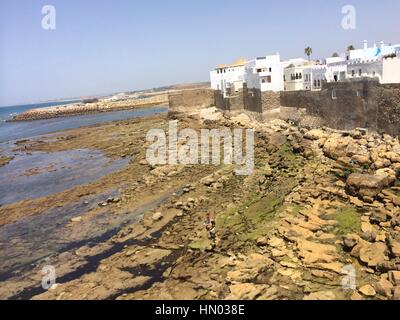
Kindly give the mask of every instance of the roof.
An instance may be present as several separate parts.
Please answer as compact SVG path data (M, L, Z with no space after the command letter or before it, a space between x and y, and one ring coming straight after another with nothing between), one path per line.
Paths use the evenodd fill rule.
M232 67L237 67L244 66L247 62L248 61L244 58L239 58L232 64L222 64L218 65L217 69L220 69Z

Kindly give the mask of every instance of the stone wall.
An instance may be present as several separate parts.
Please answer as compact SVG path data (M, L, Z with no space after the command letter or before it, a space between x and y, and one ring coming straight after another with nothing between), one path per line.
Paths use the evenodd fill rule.
M248 111L253 112L261 113L262 114L266 112L266 111L278 109L280 106L280 92L262 92L258 89L251 89L244 85L243 92L243 104L244 102L243 108Z
M281 92L281 97L280 102L282 106L298 109L305 109L307 114L321 118L325 125L337 129L350 130L357 127L363 127L378 131L396 135L400 134L400 84L392 85L381 85L375 80L364 79L359 81L352 81L336 83L324 83L321 91L307 91Z
M216 90L214 93L215 106L219 109L225 112L233 112L243 110L243 91L241 90L237 93L228 97L224 97L221 91Z
M214 106L214 93L212 89L204 88L199 88L201 89L186 90L176 93L172 93L168 96L170 112L193 112L203 108Z

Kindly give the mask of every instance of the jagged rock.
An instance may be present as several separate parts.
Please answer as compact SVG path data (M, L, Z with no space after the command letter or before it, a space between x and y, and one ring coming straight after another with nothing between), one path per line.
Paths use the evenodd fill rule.
M336 300L336 298L335 294L331 291L317 291L319 292L314 292L303 298L303 300Z
M313 129L304 134L304 136L305 138L311 140L318 140L322 138L326 138L327 137L327 133L326 133L321 129Z
M326 244L317 243L301 239L300 238L297 242L297 248L299 251L299 255L303 260L304 263L310 265L317 262L326 263L334 262L337 258L337 251L335 246Z
M271 237L270 240L269 238L267 244L272 247L277 248L282 247L284 244L284 240L280 239L282 238L275 237Z
M154 221L158 221L162 219L163 218L163 214L161 212L157 212L152 215L152 220Z
M375 267L381 262L386 260L386 252L387 248L385 244L380 242L375 242L377 243L370 243L366 244L361 247L359 257L361 261L365 263L370 267Z
M268 240L267 237L262 237L258 238L256 242L258 246L266 246L268 244Z
M389 279L393 285L398 286L400 285L400 271L389 271L388 274Z
M253 253L248 256L242 261L238 262L235 270L228 272L226 279L228 283L247 282L251 282L255 280L258 276L262 274L269 269L273 265L273 261L261 254Z
M351 251L355 245L359 242L359 236L354 234L349 234L345 236L343 240L343 244L346 251Z
M209 186L216 182L216 177L215 179L214 175L210 175L208 176L207 176L201 179L200 182L201 183L204 185Z
M350 298L352 301L356 301L363 300L363 296L361 295L356 291L354 291L351 296Z
M237 284L234 284L229 287L230 293L225 299L228 300L251 300L260 299L265 300L274 298L277 291L275 287L270 287L266 285L259 284L245 283L241 283Z
M388 221L387 220L387 213L382 210L375 210L371 213L370 220L372 222L378 224L382 222Z
M372 297L376 295L376 291L375 290L372 286L367 284L368 285L365 285L359 289L359 292L365 296Z
M394 300L400 300L400 286L396 286L394 290L394 292L392 298Z
M386 279L382 277L381 278L379 281L380 282L375 283L374 287L377 293L383 296L390 297L392 294L393 287L394 287L392 283Z
M70 221L74 223L81 222L82 221L82 217L80 216L76 216L78 217L71 218L71 220Z
M367 174L354 173L349 176L346 182L346 187L348 192L353 195L364 197L368 197L373 198L381 192L383 188L388 186L394 181L389 174L382 172L373 175Z

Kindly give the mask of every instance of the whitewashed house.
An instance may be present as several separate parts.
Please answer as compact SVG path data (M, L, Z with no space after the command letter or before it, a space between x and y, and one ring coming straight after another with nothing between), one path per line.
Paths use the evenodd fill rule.
M395 45L386 45L382 42L381 41L379 45L375 44L371 47L368 47L368 43L367 40L364 40L362 49L357 49L349 51L347 60L366 60L373 59L386 56L389 55L396 54L396 51L400 49L400 45L399 44Z
M331 57L326 59L326 70L325 77L327 82L335 82L342 81L346 79L347 71L348 60L346 56L342 55L338 57Z
M303 59L293 59L284 62L284 91L295 91L304 90L304 73L306 69L310 68L313 63Z
M269 91L273 91L275 92L282 91L284 86L283 75L283 70L279 54L274 55L259 57L251 61L246 64L246 68L245 79L247 87L253 89L258 89L262 92Z
M373 59L367 59L365 60L357 59L349 61L348 68L348 73L347 78L353 80L359 78L376 78L381 84L400 83L400 57L396 56L397 57L381 57Z
M322 83L326 80L326 76L327 66L325 65L313 65L304 69L303 82L303 89L305 90L309 90L313 91L317 90L321 90L322 86Z
M210 72L211 89L215 90L219 90L223 93L224 97L228 96L237 92L243 88L244 79L245 75L245 66L247 62L245 59L239 59L234 63L230 65L221 65L216 68Z

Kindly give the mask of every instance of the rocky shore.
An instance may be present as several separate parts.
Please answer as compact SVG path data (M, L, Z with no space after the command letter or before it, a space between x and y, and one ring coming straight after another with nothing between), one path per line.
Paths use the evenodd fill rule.
M287 299L322 300L346 299L357 300L399 300L400 294L400 143L398 138L358 129L349 131L304 127L278 119L264 124L251 121L245 114L230 118L211 108L194 115L174 114L169 116L179 120L179 127L199 130L203 128L255 128L255 170L250 176L236 176L234 165L149 165L145 159L146 146L145 135L149 128L167 128L169 119L165 116L155 116L144 121L130 120L60 133L52 142L26 141L27 150L54 151L85 147L103 150L108 156L119 157L133 156L127 168L89 185L76 187L68 192L0 207L0 219L10 221L20 219L22 214L41 215L43 210L77 201L89 192L96 193L117 186L121 192L118 201L105 201L65 226L78 233L81 227L105 210L110 215L122 215L141 209L145 215L139 221L125 226L100 241L82 245L53 255L27 269L2 275L0 298L49 299ZM57 269L58 283L46 291L41 288L41 267L51 264ZM207 213L216 217L216 245L209 240L202 224Z

